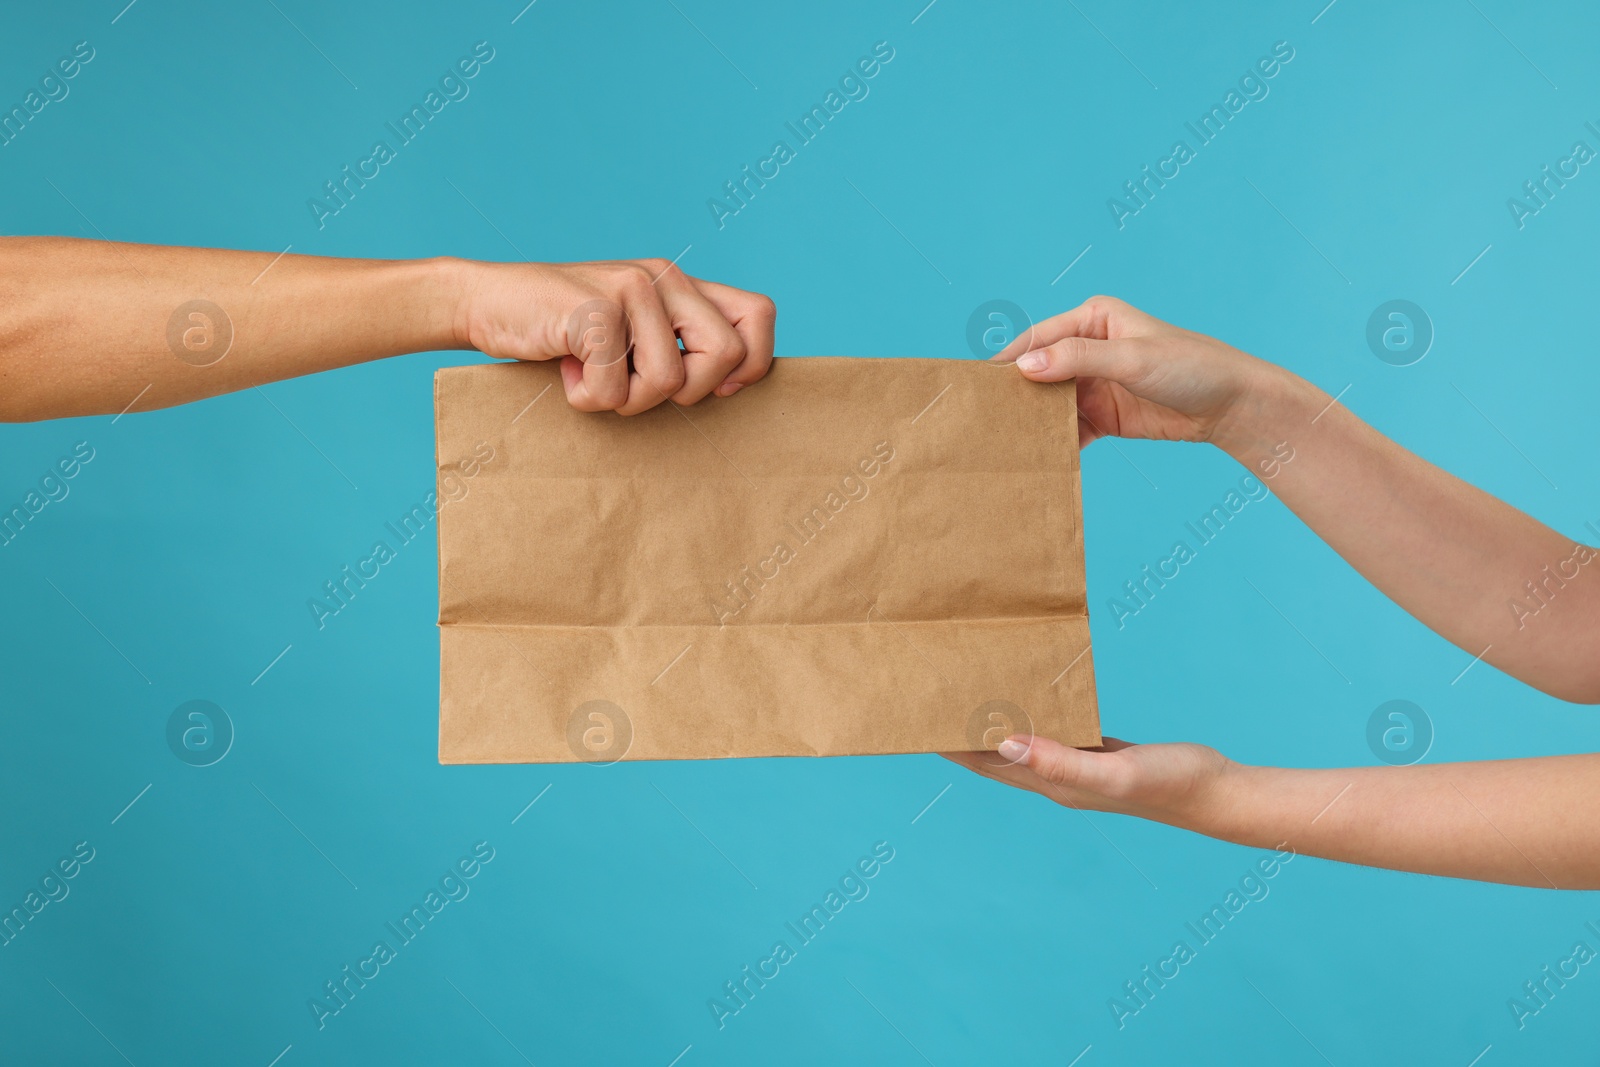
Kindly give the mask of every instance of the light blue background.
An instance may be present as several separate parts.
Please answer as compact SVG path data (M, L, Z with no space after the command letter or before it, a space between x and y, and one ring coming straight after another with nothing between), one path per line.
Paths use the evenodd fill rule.
M581 766L439 767L432 529L320 633L304 602L432 487L431 372L467 354L396 359L160 412L0 429L0 503L9 508L78 440L97 457L0 557L5 614L0 904L9 909L80 839L98 855L0 956L1 1058L14 1063L613 1063L956 1063L1371 1062L1550 1063L1591 1050L1600 976L1589 967L1519 1032L1505 1002L1600 920L1595 896L1457 883L1298 859L1121 1032L1106 1002L1226 893L1260 853L1117 817L1079 815L925 757ZM1593 8L1576 3L1296 4L981 4L957 0L765 6L698 0L583 5L559 1L457 4L97 2L10 10L0 48L0 102L9 108L78 40L97 56L0 157L5 231L353 256L568 260L684 253L685 270L771 294L780 305L779 353L967 357L967 316L986 299L1012 299L1038 318L1105 291L1295 369L1402 443L1572 535L1600 514L1594 447L1594 249L1600 178L1587 170L1519 232L1504 202L1600 119ZM1202 446L1097 443L1084 462L1088 570L1106 730L1136 740L1200 740L1244 761L1310 766L1367 765L1366 719L1383 700L1415 700L1436 724L1432 761L1587 751L1600 746L1596 715L1527 690L1434 636L1369 587L1276 501L1252 505L1121 632L1104 603L1243 474ZM719 1033L705 1004L879 839L897 856L825 933ZM319 232L305 203L480 39L495 60L353 203ZM1104 204L1281 39L1295 60L1120 233ZM882 39L896 57L748 208L718 231L705 204ZM321 1032L306 1004L480 839L497 858ZM1406 369L1380 363L1363 340L1368 313L1392 297L1417 301L1437 327L1431 353ZM167 716L191 698L218 702L238 729L232 752L211 768L185 766L165 745ZM1246 583L1267 594L1326 660Z

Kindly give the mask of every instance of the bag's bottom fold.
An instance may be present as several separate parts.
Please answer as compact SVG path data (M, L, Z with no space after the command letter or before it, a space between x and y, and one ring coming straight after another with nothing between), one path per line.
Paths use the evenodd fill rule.
M579 762L759 756L822 756L992 749L1010 733L1035 734L1083 748L1100 744L1095 702L1088 620L1083 616L895 622L873 611L861 622L779 626L540 626L452 623L441 627L440 762L448 764ZM964 681L992 676L995 661L1017 665L1001 686Z

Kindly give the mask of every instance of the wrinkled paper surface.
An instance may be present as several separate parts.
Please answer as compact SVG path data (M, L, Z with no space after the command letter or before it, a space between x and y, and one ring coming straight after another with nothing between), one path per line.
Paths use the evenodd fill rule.
M565 401L556 364L481 365L440 370L436 377L441 652L440 761L446 763L555 762L925 752L993 748L1009 733L1035 733L1081 747L1100 743L1086 600L1075 402L1072 387L1033 384L1009 368L954 359L779 358L766 379L734 396L684 408L668 403L632 418L575 412Z

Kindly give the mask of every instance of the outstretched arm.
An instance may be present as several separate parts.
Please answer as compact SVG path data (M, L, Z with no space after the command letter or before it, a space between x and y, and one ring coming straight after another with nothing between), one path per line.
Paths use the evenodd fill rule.
M713 392L724 397L764 376L772 358L774 307L764 296L687 276L664 259L574 264L498 264L447 258L407 261L360 260L40 237L0 237L0 421L24 421L165 407L294 376L410 352L472 348L500 358L560 359L568 399L581 410L635 414L665 400L690 405Z
M1212 442L1257 474L1272 472L1271 489L1342 557L1404 609L1463 650L1548 693L1576 703L1600 702L1600 555L1394 444L1316 386L1209 337L1172 327L1114 299L1099 297L1033 328L995 358L1015 361L1024 375L1041 383L1077 379L1083 441L1103 435Z
M1343 769L1285 769L1236 764L1208 747L1190 744L1131 745L1108 737L1102 750L1076 750L1041 737L1004 742L999 752L949 753L949 758L991 778L1038 793L1065 806L1134 815L1236 843L1270 849L1286 842L1295 852L1369 866L1543 888L1600 889L1600 827L1588 815L1600 806L1600 754L1465 763Z

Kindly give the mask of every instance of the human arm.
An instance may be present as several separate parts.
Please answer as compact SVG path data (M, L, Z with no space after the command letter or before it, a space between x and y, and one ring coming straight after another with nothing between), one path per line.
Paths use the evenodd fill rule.
M1210 442L1260 476L1271 471L1271 490L1342 557L1404 609L1468 653L1552 695L1582 704L1600 701L1600 555L1396 445L1318 388L1291 373L1205 336L1171 326L1112 298L1095 297L1078 308L1033 327L995 358L1016 363L1025 376L1045 383L1076 378L1082 441L1103 435Z
M51 237L0 237L0 421L27 421L165 407L309 373L410 352L472 348L500 358L560 359L568 399L581 410L637 413L666 400L689 405L712 393L725 397L764 375L772 357L774 305L765 297L687 276L664 259L573 264L487 263L452 258L382 261L130 244Z
M1286 843L1298 853L1375 867L1544 888L1600 889L1600 828L1588 815L1600 805L1600 754L1475 762L1329 769L1274 768L1238 764L1205 746L1190 744L1133 745L1108 737L1102 750L1077 750L1041 737L1004 742L999 752L950 753L947 757L985 776L1034 792L1069 807L1131 815L1251 847L1273 848Z

